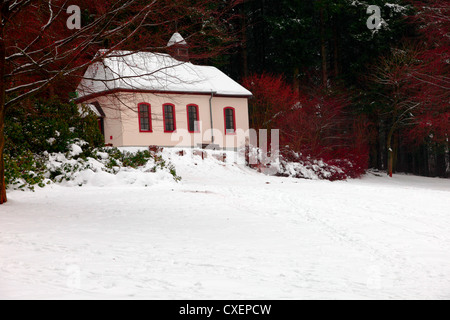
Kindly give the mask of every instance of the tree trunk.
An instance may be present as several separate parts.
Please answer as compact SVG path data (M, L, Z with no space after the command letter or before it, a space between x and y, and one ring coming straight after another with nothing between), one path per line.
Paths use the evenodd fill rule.
M300 71L298 66L295 66L293 72L293 83L295 92L299 93L300 91L300 80L299 75Z
M5 49L3 29L1 18L1 13L0 16L0 204L7 202L6 190L5 177L4 154L5 139L4 135L5 115L5 105L6 99L4 75L5 73L5 60L6 54Z
M386 161L385 157L386 151L385 149L386 145L386 129L384 123L385 122L381 119L379 123L378 132L378 152L379 158L377 159L378 163L378 169L383 170L387 169L386 168Z
M436 177L436 156L435 149L432 142L429 142L427 148L428 168L429 176L432 177Z
M256 35L256 39L260 39L258 41L261 45L261 69L259 70L266 70L266 48L267 30L266 32L267 25L264 21L265 15L265 11L266 5L265 0L261 0L261 17L263 22L261 32L262 30L262 39L260 35Z
M448 136L445 145L445 177L448 178L450 177L450 154L449 145Z
M6 189L5 176L4 155L4 147L5 143L4 132L4 104L3 102L0 108L0 204L7 203Z
M241 19L242 29L241 50L241 78L247 78L249 74L248 59L248 52L247 45L248 41L247 36L247 23L245 5L246 5L246 1L243 2L241 9Z
M395 127L392 127L388 135L387 139L387 143L388 161L388 175L391 177L393 177L394 157L394 151L392 145L392 139L395 131Z
M388 149L388 173L389 177L393 178L393 160L394 158L393 151L390 146Z
M321 9L320 7L320 24L321 44L322 68L322 81L324 88L328 88L328 82L327 61L327 52L326 48L325 29L324 10L323 6Z
M399 134L397 133L395 133L393 137L393 163L392 170L396 172L398 171L398 167L399 151Z
M339 76L339 69L340 71L339 64L339 28L338 30L339 25L338 16L334 16L333 33L333 37L334 57L334 76L336 80Z

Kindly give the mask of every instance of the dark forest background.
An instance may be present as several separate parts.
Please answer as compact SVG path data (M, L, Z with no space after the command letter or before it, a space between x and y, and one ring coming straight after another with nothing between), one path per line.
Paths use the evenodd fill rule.
M237 35L237 40L227 53L209 60L234 78L243 82L256 94L251 103L252 128L280 128L284 137L283 142L297 146L295 150L317 157L329 159L339 157L358 157L361 166L427 176L448 177L450 173L448 144L449 126L449 1L429 1L373 0L369 1L325 0L308 1L302 0L246 0L235 8L236 17L228 28ZM369 5L378 5L381 9L382 24L379 29L369 30L366 23L370 15L366 12ZM293 94L306 111L295 115L292 105L279 106ZM316 127L305 129L295 129L295 125L307 127L312 125ZM268 91L279 90L271 100ZM265 112L262 122L258 109ZM302 141L294 141L302 136Z

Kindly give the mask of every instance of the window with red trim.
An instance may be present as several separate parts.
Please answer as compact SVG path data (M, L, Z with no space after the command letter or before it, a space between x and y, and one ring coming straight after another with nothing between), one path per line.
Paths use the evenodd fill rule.
M175 107L175 106L171 104L164 104L163 107L164 128L164 132L174 132L176 129Z
M152 132L151 110L151 105L146 103L142 103L138 105L139 122L139 126L140 132Z
M199 113L198 106L196 105L188 105L187 108L188 127L188 131L191 133L199 132Z
M235 134L236 132L236 126L235 113L235 109L230 107L228 107L224 109L225 130L225 134Z

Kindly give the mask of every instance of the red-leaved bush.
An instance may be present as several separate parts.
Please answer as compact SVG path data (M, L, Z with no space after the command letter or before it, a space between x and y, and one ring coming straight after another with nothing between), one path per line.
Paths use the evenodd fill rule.
M297 162L313 168L315 161L321 161L325 167L332 167L331 174L317 175L321 178L332 180L339 180L358 177L364 173L368 166L369 154L367 121L362 117L354 117L349 111L349 101L345 94L327 94L321 88L308 90L308 92L297 92L281 77L268 74L252 75L243 81L244 85L253 93L254 98L250 100L250 116L253 129L279 129L282 161L286 163Z
M250 102L249 106L251 115L250 120L250 124L252 128L257 130L262 129L273 129L277 119L276 115L293 106L298 102L298 94L293 90L292 86L285 82L282 76L277 76L265 73L259 75L255 74L248 77L243 80L243 85L253 93L253 97Z

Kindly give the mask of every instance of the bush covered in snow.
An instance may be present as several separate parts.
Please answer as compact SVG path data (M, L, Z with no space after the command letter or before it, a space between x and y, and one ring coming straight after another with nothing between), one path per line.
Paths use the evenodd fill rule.
M323 159L315 159L309 156L305 156L300 153L297 153L287 148L282 149L279 154L272 157L264 155L261 149L254 147L247 147L245 151L246 164L250 167L260 172L278 176L317 180L328 180L332 181L343 180L350 178L358 178L366 172L364 166L359 166L357 161L353 161L348 159L338 160L331 160L327 161Z
M112 184L121 179L127 184L139 183L145 186L151 184L154 177L149 177L145 175L138 177L139 172L158 173L163 178L179 180L174 167L155 152L147 151L127 152L114 148L102 148L104 140L99 130L96 116L88 109L83 109L72 103L62 103L57 98L45 102L36 101L29 105L24 105L20 108L9 109L6 116L5 134L6 138L5 155L5 181L9 189L29 189L33 190L36 186L43 187L48 184L57 183L72 185L97 184L97 185Z
M30 151L26 151L21 154L14 157L7 153L4 154L5 166L5 181L8 188L21 189L28 188L33 189L36 184L41 187L45 187L45 173L46 169L45 162L45 157L40 155L34 154Z
M365 167L358 165L358 161L353 161L354 158L346 159L335 159L327 161L323 159L314 159L295 152L286 148L282 152L279 169L279 176L289 176L298 178L315 179L321 179L333 181L344 180L351 178L358 178L366 172Z
M34 190L35 186L43 187L48 184L57 183L69 186L93 185L98 186L121 184L132 184L142 186L150 186L156 179L181 181L173 165L164 159L161 155L148 151L139 151L133 152L123 151L116 148L91 148L88 143L81 140L76 140L66 147L66 152L50 153L46 151L39 154L27 153L17 158L6 157L6 181L9 189Z

